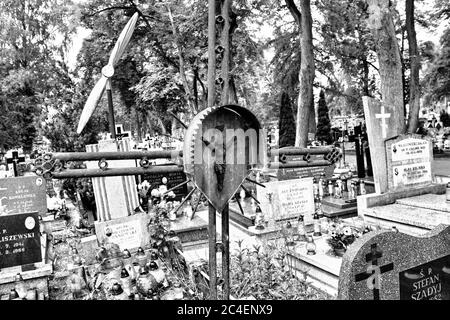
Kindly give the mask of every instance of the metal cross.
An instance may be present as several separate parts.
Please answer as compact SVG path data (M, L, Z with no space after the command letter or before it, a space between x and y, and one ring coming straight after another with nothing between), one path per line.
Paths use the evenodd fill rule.
M382 257L382 252L377 249L377 244L371 244L371 252L368 254L366 254L366 262L372 262L368 266L367 270L365 272L355 275L355 281L357 282L367 280L367 284L368 288L373 290L374 300L380 300L380 296L379 291L380 288L379 283L380 275L385 272L392 271L394 267L393 263L388 264L380 267L378 265L378 259Z
M381 109L381 113L377 114L375 114L375 116L377 119L381 119L382 137L385 138L386 138L387 134L386 129L387 131L388 125L385 120L391 117L391 114L389 113L385 113L385 108L382 104Z
M12 154L12 158L7 158L7 164L12 162L14 171L14 176L17 177L18 175L18 169L17 167L19 163L24 163L25 161L25 157L23 156L19 156L18 151L13 151Z

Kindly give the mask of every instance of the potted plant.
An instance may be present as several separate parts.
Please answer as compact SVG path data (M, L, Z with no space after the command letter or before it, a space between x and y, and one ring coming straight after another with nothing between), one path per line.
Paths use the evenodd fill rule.
M335 230L331 230L330 234L330 238L326 239L328 243L333 250L336 256L342 257L347 249L347 247L355 241L356 237L352 230L349 226L344 226L346 227L339 228Z

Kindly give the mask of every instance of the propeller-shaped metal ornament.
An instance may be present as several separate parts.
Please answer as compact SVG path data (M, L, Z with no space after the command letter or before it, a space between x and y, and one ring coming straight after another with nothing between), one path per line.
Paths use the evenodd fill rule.
M91 92L86 102L81 115L80 118L77 129L77 133L80 134L84 128L94 111L107 85L110 86L110 79L114 74L114 68L120 58L124 52L128 44L133 33L139 16L137 11L128 22L122 31L112 51L107 65L102 68L102 75Z

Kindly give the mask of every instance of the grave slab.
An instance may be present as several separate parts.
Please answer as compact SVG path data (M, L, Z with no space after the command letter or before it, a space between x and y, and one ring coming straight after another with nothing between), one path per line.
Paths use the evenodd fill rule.
M427 300L431 299L442 300L450 300L450 226L440 225L419 238L399 232L387 231L372 232L364 235L349 247L343 259L339 275L338 299L345 300Z
M407 198L427 194L445 194L446 190L446 184L433 183L428 185L422 186L413 187L403 190L393 191L383 194L378 194L378 193L362 195L357 197L357 202L358 212L364 209L377 206L381 206L395 203L399 199Z
M208 223L196 214L192 220L188 217L183 216L178 218L170 223L170 229L174 231L184 246L190 243L196 243L200 242L207 241L208 237Z
M413 207L401 204L393 204L384 206L368 208L359 213L367 217L371 217L377 219L384 220L429 230L434 228L440 224L445 224L450 225L450 213L429 209L417 207Z
M326 241L326 235L315 239L316 249L316 255L306 255L306 242L301 242L299 243L288 251L288 261L292 263L292 267L299 273L304 273L306 272L307 276L306 281L310 281L313 286L320 290L329 294L334 297L337 296L339 277L339 273L342 261L342 258L334 255ZM301 277L301 274L296 275Z
M397 200L396 203L400 204L419 208L430 209L438 211L442 211L450 213L450 203L446 200L446 196L443 194L439 195L435 194L427 194L419 196L411 197Z
M323 215L329 218L345 218L356 217L358 214L356 206L348 208L343 209L339 209L334 207L323 205L322 206Z

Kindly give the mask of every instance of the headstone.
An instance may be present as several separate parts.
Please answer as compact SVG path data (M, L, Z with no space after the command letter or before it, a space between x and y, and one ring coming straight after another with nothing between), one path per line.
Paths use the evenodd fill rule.
M265 187L257 186L257 198L260 203L260 207L265 216L276 222L281 220L294 219L299 217L299 215L304 215L305 224L312 224L313 222L314 205L313 184L313 177L264 183Z
M345 300L450 300L450 225L440 225L421 237L417 237L394 231L379 231L366 234L354 242L348 249L343 258L339 277L338 298Z
M167 189L170 189L183 182L187 180L186 174L183 172L168 172L166 173L148 173L141 176L141 181L147 180L151 185L149 193L153 189L158 188L162 183L162 178L165 177L167 178ZM173 190L176 196L174 200L179 201L181 200L181 198L186 196L188 191L186 183L184 185Z
M30 176L26 176L24 177L17 177L0 179L0 216L3 214L13 214L37 211L40 215L44 216L47 215L46 190L46 185L45 181L42 177Z
M430 138L423 138L419 135L413 134L407 134L386 140L387 169L388 177L388 184L389 190L393 190L429 184L432 183L432 167L433 153L432 142Z
M35 211L34 213L25 213L0 216L0 269L17 266L20 266L42 261L41 243L40 241L39 224L38 215Z
M150 235L148 227L150 216L146 214L136 214L128 217L116 218L117 219L101 222L96 222L95 227L97 238L100 245L108 238L109 242L119 245L121 250L127 249L131 251L140 247L145 247L150 241Z
M285 180L302 178L307 177L313 177L320 178L324 173L326 178L331 178L335 169L336 165L334 164L327 166L316 166L300 168L284 168L278 169L277 173L277 177L279 181ZM302 161L304 156L286 156L286 162L293 161ZM324 155L311 155L311 161L318 160L324 160Z
M388 191L388 186L386 165L385 146L384 141L392 137L399 135L403 129L399 127L398 122L399 122L394 115L395 111L393 106L386 106L377 100L369 97L363 97L363 102L365 118L365 122L367 126L367 131L370 149L370 152L372 156L371 162L372 166L376 193L384 193Z
M136 183L134 176L120 176L116 177L104 177L92 178L92 183L94 191L97 210L97 216L100 221L107 221L116 218L125 217L133 213L134 209L139 206ZM95 145L86 145L87 152L114 151L130 151L130 143L129 139L123 139L119 141L109 140L104 140ZM114 160L108 162L108 168L135 167L136 163L135 160ZM88 169L98 169L98 162L88 161L86 165Z

